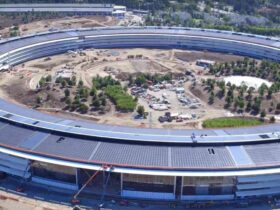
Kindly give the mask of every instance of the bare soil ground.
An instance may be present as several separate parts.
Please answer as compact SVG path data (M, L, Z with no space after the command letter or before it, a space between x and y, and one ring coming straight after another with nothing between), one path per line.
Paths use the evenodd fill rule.
M25 210L59 210L71 210L72 208L70 207L57 204L53 204L51 203L33 199L28 198L13 194L2 191L0 191L0 209L3 210L12 210L16 209Z
M93 27L100 26L110 26L118 24L118 20L113 17L107 16L83 16L85 17L77 16L70 16L62 17L54 16L48 15L50 16L42 17L34 16L29 18L29 22L27 24L24 17L20 15L15 15L14 18L8 17L0 14L0 34L4 37L9 37L9 31L10 27L14 25L18 25L19 29L20 35L27 35L27 34L40 32L57 29L83 28Z
M137 120L133 119L136 113L121 113L116 111L113 105L109 103L106 112L102 114L94 112L83 114L64 111L65 104L62 99L65 93L59 87L51 85L49 89L45 89L38 91L36 88L42 76L51 75L54 79L57 72L67 66L77 78L77 81L82 80L87 87L91 89L92 83L92 77L97 75L104 76L110 75L114 78L122 81L124 86L127 82L128 74L134 75L140 72L153 74L157 73L164 74L171 72L174 74L184 74L186 70L190 70L196 73L200 71L201 75L197 75L197 80L208 76L203 68L195 65L196 59L211 59L216 58L218 62L237 60L242 57L208 52L194 52L178 50L142 49L118 49L110 50L86 49L82 54L76 53L68 53L35 60L27 62L25 64L17 66L10 72L0 73L0 97L2 97L30 107L36 107L36 99L39 95L44 101L38 108L42 111L58 115L65 115L75 118L83 118L89 120L93 120L100 123L104 123L122 125L129 125L139 127L174 128L201 128L201 121L206 118L223 117L228 115L228 111L223 110L221 106L218 102L212 106L207 105L208 95L198 88L191 91L191 82L186 82L184 86L187 97L195 98L201 102L202 106L197 109L191 109L182 105L178 100L175 91L163 90L156 92L147 92L157 98L161 98L163 94L167 94L171 104L171 108L168 111L172 113L193 114L197 115L199 119L190 120L182 122L175 122L161 125L158 121L159 116L164 115L164 111L158 111L152 110L146 100L139 98L138 104L144 106L146 111L151 113L147 119ZM131 56L142 55L142 59L127 59ZM184 61L176 57L179 55L189 60Z
M221 62L228 62L240 60L244 57L230 54L222 54L222 56L221 57L221 53L210 53L206 51L186 51L184 52L176 52L174 55L176 58L187 62L193 62L199 59L214 60L212 61Z
M81 28L88 28L100 26L109 26L114 25L118 22L115 18L107 16L87 16L83 17L78 16L74 17L68 17L56 19L49 20L47 19L34 22L26 24L20 26L20 31L22 35L24 35L30 33L38 32L43 31L54 29L60 29Z

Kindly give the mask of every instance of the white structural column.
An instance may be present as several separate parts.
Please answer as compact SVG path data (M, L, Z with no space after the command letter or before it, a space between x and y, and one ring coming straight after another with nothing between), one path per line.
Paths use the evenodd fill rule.
M123 173L121 173L120 179L120 183L121 193L122 196L123 186Z

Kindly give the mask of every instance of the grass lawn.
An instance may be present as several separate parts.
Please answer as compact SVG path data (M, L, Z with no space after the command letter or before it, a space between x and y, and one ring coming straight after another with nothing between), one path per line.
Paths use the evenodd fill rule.
M218 128L233 127L252 126L260 125L264 123L258 119L250 118L232 117L226 117L222 118L208 119L203 122L203 127L206 128Z

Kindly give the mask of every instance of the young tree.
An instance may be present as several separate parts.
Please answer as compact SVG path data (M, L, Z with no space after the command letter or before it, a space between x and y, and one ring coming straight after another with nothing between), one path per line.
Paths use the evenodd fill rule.
M51 82L52 80L51 74L50 76L49 74L46 78L46 82Z
M246 111L249 112L250 112L252 108L252 104L251 101L248 101L248 102L246 106Z
M269 88L267 92L267 98L270 99L272 98L273 90L272 88Z
M209 104L213 104L214 102L214 93L215 92L211 91L208 101Z
M77 107L80 106L81 103L80 98L79 96L75 96L74 101L72 104L76 105Z
M82 88L79 90L79 94L81 98L86 99L88 98L89 94L88 89L86 88Z
M276 109L279 110L280 110L280 104L279 102L276 106Z
M46 79L43 77L42 77L39 82L39 86L42 87L44 87L46 83Z
M72 102L70 98L68 96L65 101L65 103L69 106L70 106Z
M73 84L72 80L67 80L68 87L69 86L73 86Z
M79 80L78 86L79 88L83 87L83 83L84 84L82 80Z
M264 118L266 115L266 111L264 110L263 109L260 115L261 118Z
M267 86L264 84L262 84L258 90L259 94L261 98L263 97L266 90L267 90Z
M107 98L103 97L101 99L101 104L102 106L106 106L106 102L107 104L106 100L106 99Z
M64 79L61 81L61 85L63 89L66 85L67 84L65 80Z
M71 80L74 86L75 85L76 85L77 80L76 76L73 76L71 79Z
M85 104L82 103L82 105L81 103L79 109L81 113L87 113L89 109L89 107Z
M138 76L137 77L135 81L135 84L138 86L142 86L146 81L146 79L144 75L142 74Z
M37 105L39 105L41 103L42 99L39 95L38 97L37 95L36 100Z
M275 123L276 120L274 116L270 117L270 123Z
M94 87L93 86L90 92L90 95L94 97L95 95L96 97L97 91L95 87Z
M56 77L55 83L61 83L63 79L61 78L63 77L58 77L57 79Z
M65 98L68 98L70 95L70 90L68 88L64 90Z
M252 105L252 109L255 114L258 114L260 112L261 106L261 99L259 97L255 97L254 100L254 104Z
M95 108L99 108L100 106L100 102L99 98L95 98L92 102L92 104Z
M145 114L145 110L144 106L140 106L142 105L138 106L137 111L137 112L140 116L144 116Z

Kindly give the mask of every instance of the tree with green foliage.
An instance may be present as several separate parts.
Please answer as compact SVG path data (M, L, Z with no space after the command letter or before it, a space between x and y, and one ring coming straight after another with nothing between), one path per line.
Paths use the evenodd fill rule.
M270 119L270 123L275 123L276 119L274 116L271 116Z
M78 88L82 88L84 83L83 82L82 80L79 80L78 84Z
M246 106L246 111L249 112L251 111L252 107L252 102L250 101L249 100Z
M61 87L64 88L66 87L67 83L65 79L64 78L61 82Z
M214 102L215 96L213 91L211 91L210 94L208 101L209 104L213 104Z
M97 89L94 87L93 86L90 92L90 96L94 96L92 97L96 96L97 92Z
M80 98L85 99L87 99L89 96L89 92L87 88L80 88L78 92L78 93L80 97Z
M39 81L39 85L41 88L45 86L46 84L46 78L42 77Z
M144 75L145 74L140 74L140 75L136 77L135 82L135 83L137 86L141 86L146 83L147 80L146 79Z
M76 85L77 81L77 80L76 76L72 76L71 80L73 85Z
M69 106L71 106L72 101L71 98L67 97L65 101L65 103Z
M79 107L79 111L84 114L88 112L89 108L86 104L82 103L81 103Z
M72 104L76 105L77 107L80 106L81 102L81 101L79 96L75 96L74 100Z
M62 82L63 78L61 77L57 77L55 81L55 83L59 84L60 83Z
M137 111L138 115L142 116L142 118L145 114L145 110L144 106L141 105L137 107Z
M261 99L259 97L255 97L254 100L254 102L252 106L252 110L254 114L258 114L260 112L261 106Z
M51 75L47 75L46 80L46 82L51 82L52 80L52 76Z
M122 87L119 85L114 85L112 86L107 86L105 90L106 95L110 98L115 105L116 103L116 108L121 111L130 111L130 112L134 110L136 106L137 102L134 101L134 98L124 91Z
M110 85L120 85L120 82L112 78L111 76L101 77L98 75L92 79L93 88L98 89L96 90L100 90L104 88L105 88Z
M262 110L261 114L260 112L260 117L263 118L267 117L266 116L266 111L264 110Z
M266 90L267 90L267 86L264 84L263 84L259 87L258 91L261 98L263 97Z
M42 100L42 99L39 95L38 97L37 95L36 100L37 105L41 104Z
M93 106L96 108L99 108L101 104L100 105L100 101L98 97L97 96L94 100L93 98L92 105Z
M107 98L103 97L101 99L101 104L102 106L106 106L106 102L107 104L106 100L106 99Z
M68 88L64 90L65 99L66 97L67 99L70 95L70 90Z

